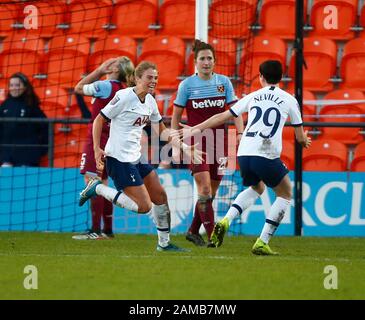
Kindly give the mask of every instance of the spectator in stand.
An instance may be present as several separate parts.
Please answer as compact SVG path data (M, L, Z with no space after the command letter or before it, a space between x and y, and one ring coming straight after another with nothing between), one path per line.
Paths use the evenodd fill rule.
M106 169L97 170L94 154L94 149L92 135L92 129L93 121L99 113L112 99L117 91L130 85L134 85L134 66L131 60L126 56L121 57L109 59L103 63L96 69L80 81L75 88L75 93L78 98L79 105L81 95L90 96L94 97L92 104L91 120L88 126L88 137L81 158L80 171L84 176L87 185L92 177L98 176L106 186L108 183ZM74 240L88 240L109 239L113 238L112 224L113 206L109 201L100 196L91 199L92 224L91 229L85 233L73 236ZM100 143L101 147L104 148L109 136L109 124L105 123L103 126ZM101 219L103 216L103 230L101 230ZM107 76L105 80L100 80L103 76Z
M48 128L47 123L27 122L20 122L8 121L6 122L0 122L0 162L2 167L19 166L39 166L41 157L47 153L48 147ZM22 73L19 72L12 75L9 80L8 95L0 107L0 117L3 118L7 117L12 118L39 118L43 119L47 117L40 108L40 101L27 77Z

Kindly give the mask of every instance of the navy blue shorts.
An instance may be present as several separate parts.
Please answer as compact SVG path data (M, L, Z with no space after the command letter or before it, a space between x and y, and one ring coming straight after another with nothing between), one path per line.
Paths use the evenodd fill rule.
M133 163L125 162L121 162L114 158L110 157L106 157L106 164L108 176L111 177L117 190L120 191L127 187L132 186L138 186L143 185L143 180L148 174L155 169L149 164L139 160Z
M269 159L264 157L254 156L239 156L238 160L240 168L241 176L243 179L243 185L248 186L257 185L261 180L269 187L274 188L280 183L283 178L289 171L287 168L279 158L273 159Z

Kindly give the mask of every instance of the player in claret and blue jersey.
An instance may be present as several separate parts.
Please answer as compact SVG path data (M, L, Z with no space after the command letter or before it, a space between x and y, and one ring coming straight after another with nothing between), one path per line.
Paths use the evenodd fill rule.
M102 180L104 184L108 185L106 169L104 167L97 171L95 160L92 133L92 127L93 121L97 116L102 108L104 108L112 99L117 91L133 84L132 82L134 70L134 64L128 57L124 56L123 57L113 58L106 61L80 81L75 87L75 92L82 95L93 97L91 115L91 120L88 126L88 133L86 143L84 144L80 167L80 173L84 175L86 185L92 177L98 176ZM88 240L111 239L113 236L112 225L113 227L113 205L101 196L91 199L91 203L92 223L91 228L87 233L72 236L76 240ZM109 124L105 123L103 127L100 139L100 146L104 148L109 136ZM101 218L103 218L103 230L101 230ZM106 75L105 81L100 79Z
M194 53L194 59L197 70L197 74L191 76L184 80L179 86L176 99L174 102L174 108L171 125L172 129L178 129L184 108L187 112L188 124L192 126L199 124L212 116L223 112L237 101L231 82L228 77L213 72L215 64L215 52L213 47L209 44L196 40L193 47ZM198 189L198 199L195 209L192 223L186 235L186 239L199 246L206 245L199 233L200 226L203 224L206 230L208 238L208 247L215 247L210 241L211 236L214 226L214 214L212 202L222 179L227 161L227 135L222 124L210 132L202 142L201 147L206 154L201 164L190 164L190 168ZM237 130L237 141L241 137L243 129L242 117L235 118L235 123Z
M233 219L249 208L264 191L266 185L274 190L277 198L271 207L260 236L253 246L252 253L259 255L273 255L278 253L271 250L268 244L270 239L278 227L286 211L289 207L292 196L290 180L288 176L288 170L280 159L282 147L282 131L286 120L289 116L291 123L294 127L297 141L304 147L310 147L311 140L303 130L302 120L297 100L278 86L282 76L282 67L279 61L269 59L260 65L260 82L263 88L249 94L240 100L226 112L216 115L204 122L191 128L185 127L185 135L189 135L207 128L215 127L234 117L238 117L244 112L248 112L248 122L243 134L238 151L238 160L243 181L243 185L249 187L238 195L224 218L216 224L212 236L212 241L217 247L222 244L224 235Z

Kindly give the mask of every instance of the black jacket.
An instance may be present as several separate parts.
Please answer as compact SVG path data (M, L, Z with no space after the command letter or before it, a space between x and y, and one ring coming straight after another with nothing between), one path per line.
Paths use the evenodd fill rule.
M22 122L0 122L0 163L9 162L16 166L38 166L40 161L41 156L46 154L48 149L47 147L29 147L25 146L21 147L9 146L1 146L1 144L26 144L48 144L48 127L46 123ZM0 117L37 118L47 118L39 106L28 107L23 96L15 98L11 97L6 99L0 107Z

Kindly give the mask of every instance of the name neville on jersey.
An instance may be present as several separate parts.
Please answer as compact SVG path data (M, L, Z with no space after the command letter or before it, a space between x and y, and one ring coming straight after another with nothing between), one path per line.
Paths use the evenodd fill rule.
M280 99L280 98L272 94L261 94L259 95L254 97L254 102L259 102L264 100L268 100L272 101L278 105L282 104L285 101L281 100ZM274 99L275 97L275 101ZM281 101L278 101L279 100Z

